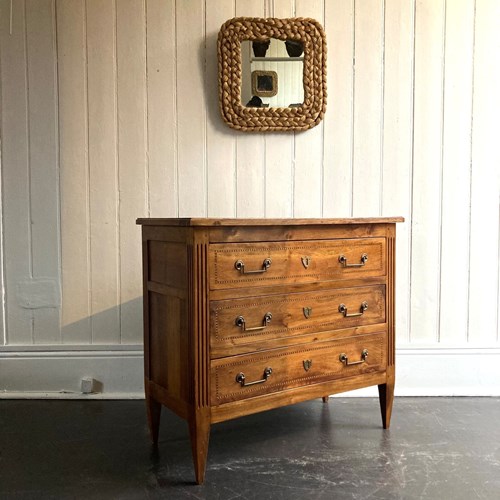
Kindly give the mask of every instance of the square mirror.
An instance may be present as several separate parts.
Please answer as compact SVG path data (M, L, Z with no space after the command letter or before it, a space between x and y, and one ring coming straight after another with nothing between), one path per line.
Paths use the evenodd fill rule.
M271 131L304 130L314 127L323 118L326 107L326 41L323 29L319 23L313 19L233 18L222 25L218 38L219 94L220 111L224 121L231 127L243 131Z

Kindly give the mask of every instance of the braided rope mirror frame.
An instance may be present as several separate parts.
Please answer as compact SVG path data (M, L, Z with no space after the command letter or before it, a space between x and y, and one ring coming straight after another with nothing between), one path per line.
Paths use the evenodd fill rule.
M242 131L298 131L310 129L318 124L323 118L326 108L327 93L326 86L326 38L323 28L316 20L308 18L292 18L288 19L239 17L228 20L221 27L218 37L219 107L223 120L232 128ZM242 68L241 41L262 41L273 38L284 41L289 40L301 41L304 48L303 82L304 98L302 105L294 107L259 108L243 106L241 102Z

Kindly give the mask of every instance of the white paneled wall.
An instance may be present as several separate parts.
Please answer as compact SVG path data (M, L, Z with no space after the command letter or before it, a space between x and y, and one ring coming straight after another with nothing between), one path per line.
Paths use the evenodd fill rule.
M90 365L96 378L115 380L109 373L125 359L132 360L123 380L140 380L140 345L142 336L140 234L136 217L208 216L213 217L326 217L404 215L407 222L398 226L397 319L402 393L440 393L419 382L412 369L430 356L437 367L426 376L450 377L441 384L443 393L492 393L485 380L492 375L492 360L468 387L465 377L448 376L457 356L485 353L499 365L499 303L500 87L500 1L491 0L0 0L0 42L2 241L4 310L0 322L0 384L0 390L54 390L51 370L67 353L75 362L65 364L72 388ZM328 47L328 106L324 122L307 132L254 134L234 132L223 124L218 113L216 37L222 23L233 16L313 17L325 25ZM9 377L7 368L21 358L25 368L47 366L32 381ZM94 350L100 354L79 357L78 353ZM100 374L95 359L105 360Z

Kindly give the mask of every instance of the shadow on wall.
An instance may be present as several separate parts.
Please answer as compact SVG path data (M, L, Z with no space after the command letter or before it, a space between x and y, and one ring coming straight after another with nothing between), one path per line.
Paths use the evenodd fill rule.
M91 315L61 327L61 343L68 346L75 345L89 345L93 346L104 345L108 346L121 345L133 345L142 344L143 332L143 301L141 296L113 307Z
M27 397L57 399L70 399L83 397L126 398L142 398L144 394L143 380L142 313L142 296L61 327L61 343L39 341L33 345L10 345L0 353L0 398L20 398ZM38 314L38 329L43 327L43 315L48 308L40 309L33 310L36 325L36 318Z

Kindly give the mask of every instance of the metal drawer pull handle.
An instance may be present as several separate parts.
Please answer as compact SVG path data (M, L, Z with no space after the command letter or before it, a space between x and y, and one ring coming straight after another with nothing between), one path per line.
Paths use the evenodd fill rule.
M272 262L271 258L267 258L263 261L262 265L262 269L247 271L245 271L245 265L243 261L239 260L235 262L234 267L242 274L254 274L263 273L267 271L270 266L271 266Z
M367 357L368 357L368 350L364 348L361 354L361 360L357 361L349 362L348 356L344 353L340 353L339 360L347 366L350 366L364 363L365 362Z
M344 317L353 317L362 316L364 313L368 308L368 303L365 301L363 301L360 306L360 312L348 314L348 310L346 305L344 304L340 304L338 308L338 311L343 314Z
M237 382L240 383L241 387L249 386L266 382L269 377L272 373L272 368L270 367L266 367L264 371L263 378L264 379L254 381L252 382L246 382L244 373L241 372L237 374L236 379Z
M348 264L347 261L347 257L344 255L340 255L338 259L341 264L345 267L363 267L368 260L368 256L366 253L362 253L360 260L360 263L354 264Z
M271 312L267 312L264 317L263 320L263 325L261 326L256 327L248 328L246 326L245 318L242 316L238 316L235 321L236 326L240 327L242 330L247 332L250 331L256 331L265 329L269 324L270 323L272 318L272 314Z

